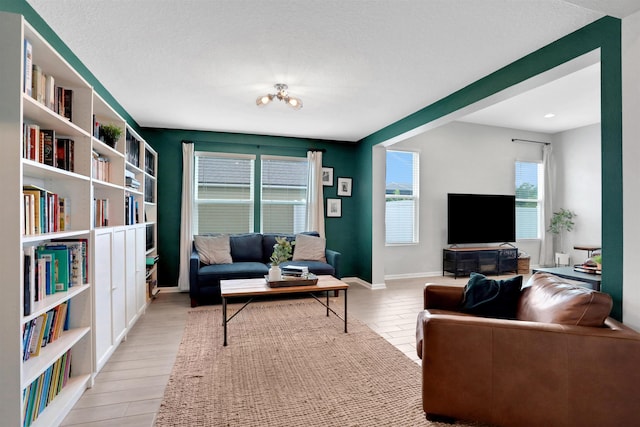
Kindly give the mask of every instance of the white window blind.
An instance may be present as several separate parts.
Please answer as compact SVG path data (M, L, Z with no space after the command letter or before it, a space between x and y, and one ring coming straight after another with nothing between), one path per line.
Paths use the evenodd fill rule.
M529 239L539 239L541 235L541 229L540 218L541 220L542 195L540 189L542 189L542 164L534 162L521 162L517 161L515 165L516 222L516 240Z
M307 203L306 205L309 166L306 158L277 157L261 156L261 216L262 232L298 233L304 231L305 226Z
M419 155L415 152L387 150L386 156L385 223L386 244L409 244L418 242L419 172Z
M221 153L196 152L195 158L194 189L194 234L199 234L216 232L223 233L240 233L253 231L254 223L254 188L253 190L255 156L239 155L232 155Z

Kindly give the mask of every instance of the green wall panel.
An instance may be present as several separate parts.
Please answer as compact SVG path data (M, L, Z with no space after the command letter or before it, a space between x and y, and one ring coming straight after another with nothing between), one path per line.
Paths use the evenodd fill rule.
M323 156L323 165L334 167L334 184L338 177L353 177L358 162L356 145L340 142L254 135L162 129L142 129L142 135L158 154L158 184L159 276L159 286L172 286L177 284L179 268L179 250L182 166L182 141L194 141L196 151L204 151L266 155L275 155L305 157L308 148L322 148L326 150ZM351 276L358 275L357 264L357 253L354 243L354 231L357 227L359 214L354 197L341 197L343 217L339 218L325 218L325 228L328 248L342 252L341 269L343 276ZM324 187L325 198L336 198L336 186ZM357 180L353 182L353 194L357 194L359 190ZM256 220L256 232L260 226Z

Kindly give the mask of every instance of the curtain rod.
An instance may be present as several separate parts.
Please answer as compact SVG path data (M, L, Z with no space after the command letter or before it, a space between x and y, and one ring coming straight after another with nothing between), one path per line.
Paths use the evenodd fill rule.
M549 142L545 142L530 140L514 138L513 137L512 142L522 142L535 143L547 145L551 145L550 144Z

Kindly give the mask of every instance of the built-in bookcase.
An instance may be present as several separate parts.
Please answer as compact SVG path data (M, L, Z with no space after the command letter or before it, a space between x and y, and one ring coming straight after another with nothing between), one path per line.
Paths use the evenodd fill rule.
M155 225L157 220L155 206L157 159L152 149L128 125L21 15L0 12L0 128L2 180L0 187L2 213L0 269L3 279L0 307L0 424L11 426L58 426L85 390L92 385L94 377L144 310L148 301L145 277L145 257L148 253L146 232L147 224ZM98 129L103 124L115 125L124 131L116 142L104 141ZM130 134L138 140L136 153L128 152ZM153 169L146 168L147 153L153 153ZM152 201L144 201L148 190L154 194ZM153 190L144 188L148 181Z

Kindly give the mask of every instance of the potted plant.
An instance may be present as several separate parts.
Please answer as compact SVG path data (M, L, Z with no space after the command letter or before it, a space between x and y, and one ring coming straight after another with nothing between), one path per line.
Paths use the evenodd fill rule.
M593 256L592 255L591 259L596 265L597 270L601 270L602 268L602 255L600 254L598 254Z
M569 264L569 255L564 252L564 234L567 232L572 231L575 225L573 219L577 216L573 211L563 208L558 211L553 213L548 230L551 233L555 236L558 244L556 255L556 264L567 265Z
M115 149L118 140L122 134L123 130L117 126L110 124L105 125L101 125L99 129L99 136L106 144Z
M290 242L284 237L276 237L276 242L274 245L274 250L270 258L271 264L269 271L269 281L277 281L281 280L281 271L279 265L283 262L289 260L292 256L293 244L294 246L296 241Z

